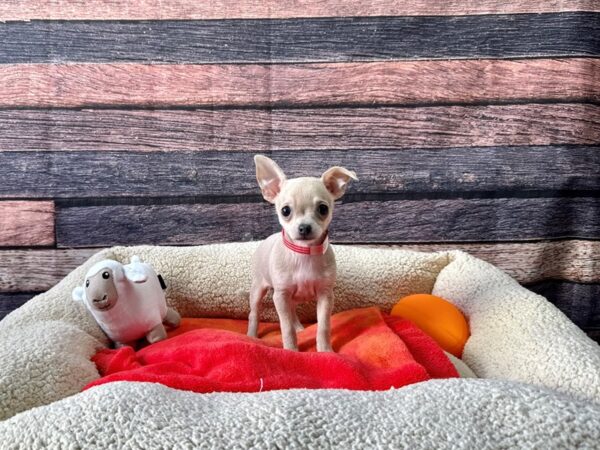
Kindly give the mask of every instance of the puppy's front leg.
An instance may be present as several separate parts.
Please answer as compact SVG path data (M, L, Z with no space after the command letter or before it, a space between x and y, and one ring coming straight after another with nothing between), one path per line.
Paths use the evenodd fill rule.
M320 293L317 299L317 352L332 352L333 350L331 344L331 326L330 321L334 302L333 291L325 291L327 292Z
M284 349L297 351L297 339L295 327L295 320L294 305L293 305L290 293L284 290L275 290L273 294L273 299L279 318Z

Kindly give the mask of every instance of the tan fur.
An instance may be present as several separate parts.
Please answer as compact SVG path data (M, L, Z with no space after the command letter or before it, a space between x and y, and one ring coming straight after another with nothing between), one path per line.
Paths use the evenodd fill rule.
M296 332L302 328L296 314L297 303L313 300L317 300L317 351L332 351L330 332L330 318L333 307L333 289L336 277L336 264L333 250L330 245L323 255L305 255L296 253L285 247L281 233L276 233L261 243L253 256L253 281L250 294L250 309L248 335L256 338L260 313L261 300L269 289L273 289L273 299L280 321L284 349L297 350ZM322 242L330 224L335 200L343 195L348 181L356 178L355 173L340 167L331 167L321 178L305 177L287 180L282 170L269 158L257 155L255 159L257 180L266 200L275 204L280 223L289 239L296 244L307 246L317 245ZM325 216L318 211L323 204L327 207L328 212ZM303 234L299 231L302 226L309 226L311 231ZM281 211L286 206L292 212L286 217Z

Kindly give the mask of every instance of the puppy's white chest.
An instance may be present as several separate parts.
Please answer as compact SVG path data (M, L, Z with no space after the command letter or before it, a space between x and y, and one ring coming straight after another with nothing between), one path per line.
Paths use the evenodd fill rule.
M303 264L299 264L292 273L291 281L294 288L293 298L297 301L307 301L315 299L319 292L323 291L327 286L331 277L326 268L321 264L316 264L307 263Z
M294 280L294 292L293 296L294 300L299 301L306 301L311 300L316 298L317 294L321 288L323 283L322 280L318 280L309 278L300 278L300 277Z

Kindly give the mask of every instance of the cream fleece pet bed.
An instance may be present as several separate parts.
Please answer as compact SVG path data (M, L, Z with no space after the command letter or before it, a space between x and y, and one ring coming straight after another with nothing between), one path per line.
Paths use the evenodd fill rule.
M497 268L459 251L426 254L401 250L335 246L339 272L336 290L336 310L376 305L388 310L398 297L417 292L430 292L453 301L469 318L472 336L466 344L463 359L481 379L434 380L384 392L291 390L253 394L196 394L147 383L110 383L79 394L82 387L99 376L90 357L108 341L81 304L71 301L71 292L92 264L107 257L126 262L135 254L153 265L168 283L168 301L184 316L246 318L248 313L249 261L256 242L195 247L117 247L100 252L50 290L36 297L0 322L0 421L0 448L44 448L49 447L92 448L144 448L243 447L302 448L400 446L410 448L561 448L577 446L597 449L600 444L600 348L544 298L530 292ZM314 320L314 308L307 307L300 313L302 320ZM265 308L263 320L275 319L274 309Z

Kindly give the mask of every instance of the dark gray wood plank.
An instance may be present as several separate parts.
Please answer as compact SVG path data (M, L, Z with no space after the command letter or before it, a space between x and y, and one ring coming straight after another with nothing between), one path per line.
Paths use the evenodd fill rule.
M0 294L0 320L6 316L7 314L16 309L24 304L36 295L38 295L34 293L17 293L13 294Z
M461 58L598 55L600 51L600 13L567 12L563 13L465 16L377 17L323 18L311 19L160 21L41 21L0 23L0 63L81 62L161 62L165 63L323 61Z
M525 104L519 105L352 108L330 108L150 110L0 110L0 151L44 150L67 151L193 151L204 150L261 152L273 150L336 150L398 149L457 147L561 145L597 145L600 141L600 106L591 104Z
M349 192L358 194L391 193L481 193L497 191L510 192L538 192L584 190L600 190L600 146L525 146L521 147L492 147L428 149L340 151L286 151L268 152L289 176L320 176L329 166L341 165L356 171L360 181L352 184ZM253 154L245 152L127 152L94 151L86 152L0 152L0 198L50 198L167 197L173 198L190 197L260 195L253 168Z
M497 198L493 199L462 199L366 201L341 204L336 208L331 233L334 242L359 243L448 242L455 241L519 241L549 238L597 238L600 234L600 198ZM121 244L174 244L181 245L261 239L279 230L273 207L265 202L257 203L151 205L126 205L59 208L57 218L57 241L59 247L94 247Z
M549 300L569 317L575 324L584 329L600 329L600 283L578 283L566 281L554 280L547 280L540 282L524 286L529 289L545 297Z

